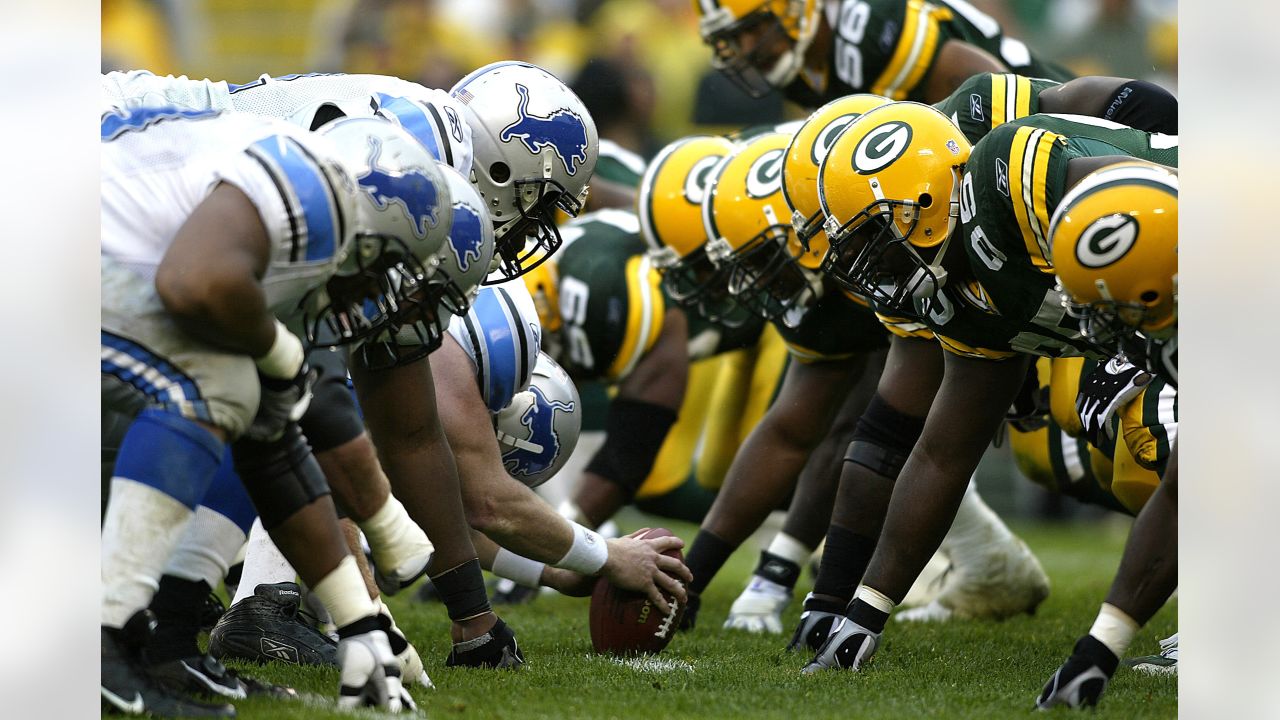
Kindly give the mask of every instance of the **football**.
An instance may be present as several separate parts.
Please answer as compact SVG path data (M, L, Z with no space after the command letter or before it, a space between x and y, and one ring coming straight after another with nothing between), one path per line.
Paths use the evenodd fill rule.
M665 615L644 595L618 588L600 577L593 591L590 605L589 624L592 643L596 652L621 655L658 653L667 646L675 633L685 608L668 594L667 599L674 609L672 613ZM663 528L654 528L640 537L647 538L669 536L674 534ZM683 554L678 548L664 553L683 560Z

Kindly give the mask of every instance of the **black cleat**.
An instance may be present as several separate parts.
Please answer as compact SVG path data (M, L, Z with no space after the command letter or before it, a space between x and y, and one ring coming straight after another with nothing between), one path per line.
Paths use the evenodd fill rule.
M226 667L209 655L201 655L149 665L148 672L160 685L176 692L215 699L240 699L250 696L274 697L284 699L297 698L297 693L293 688L267 683L240 675L234 670Z
M678 627L678 631L686 631L694 629L698 612L700 608L700 595L689 591L685 611Z
M297 584L288 582L257 586L254 594L231 606L209 634L209 654L220 660L233 659L260 662L280 661L292 664L317 665L337 667L337 642L316 629L313 618L300 608L300 590Z
M103 709L112 714L145 715L164 718L235 718L236 714L234 707L228 704L212 704L185 697L161 686L147 673L141 662L141 648L149 631L148 612L144 611L133 617L124 629L101 628L101 666L100 687Z

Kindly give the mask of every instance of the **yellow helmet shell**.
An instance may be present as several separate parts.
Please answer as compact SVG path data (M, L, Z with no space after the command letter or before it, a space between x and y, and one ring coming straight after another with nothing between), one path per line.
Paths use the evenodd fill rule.
M649 249L650 258L659 269L668 268L704 245L707 240L702 221L702 205L715 165L734 150L735 144L722 136L697 135L678 140L664 147L649 165L643 177L637 203L642 235Z
M793 254L801 265L812 270L818 269L829 247L829 242L822 226L824 220L817 190L819 169L822 160L842 130L860 116L891 101L881 96L870 94L855 94L833 100L812 113L799 127L786 150L783 172L783 195L792 211L791 221L795 230Z
M782 166L790 137L784 133L770 132L753 137L720 162L716 169L710 190L704 198L702 218L709 241L708 253L716 262L741 249L764 232L791 233L789 208L782 194Z
M865 216L890 216L898 234L919 249L939 246L949 235L957 220L961 169L973 149L959 128L947 117L929 105L912 102L892 102L859 116L838 136L820 166L817 187L829 237L839 228L841 233L855 229Z
M1050 222L1050 243L1054 268L1064 289L1076 304L1114 307L1117 318L1126 325L1149 333L1163 331L1176 322L1177 304L1178 175L1161 166L1135 160L1108 166L1085 176L1064 197Z
M532 297L543 330L547 333L556 333L562 328L558 295L558 269L554 257L539 264L520 276Z

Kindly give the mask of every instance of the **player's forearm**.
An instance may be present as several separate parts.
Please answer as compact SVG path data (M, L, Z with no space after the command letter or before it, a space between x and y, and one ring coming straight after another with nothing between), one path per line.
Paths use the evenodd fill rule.
M223 349L256 357L265 356L271 348L276 336L275 318L268 309L262 288L252 276L240 277L223 275L162 284L157 278L157 286L162 302L177 325L189 335Z
M814 444L798 442L783 432L780 424L766 419L748 437L733 460L722 488L703 523L703 528L730 543L741 543L754 532L773 510L778 508L792 492Z
M1140 625L1145 625L1165 603L1177 586L1178 544L1177 463L1175 453L1160 485L1139 513L1132 527L1118 569L1106 602L1122 610Z
M572 544L574 535L571 525L529 488L508 476L496 456L487 459L460 448L457 454L460 474L464 478L463 495L469 524L498 544L522 556L545 563L554 563L564 557Z

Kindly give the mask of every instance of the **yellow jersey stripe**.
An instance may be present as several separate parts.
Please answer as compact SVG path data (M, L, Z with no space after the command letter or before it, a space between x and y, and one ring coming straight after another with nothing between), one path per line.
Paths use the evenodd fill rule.
M628 305L626 329L622 345L606 375L611 379L619 379L629 374L644 354L652 347L661 331L665 313L665 308L659 288L660 276L653 268L649 256L641 254L629 257L625 270Z
M1008 121L1007 112L1007 95L1008 85L1006 75L998 74L992 74L990 78L991 86L991 125L992 129Z
M935 335L945 350L961 356L979 359L996 360L1004 360L1015 356L1019 353L1005 351L1001 351L971 346L957 340L940 335Z
M921 0L908 0L905 12L904 22L895 51L886 67L872 86L871 92L897 100L904 100L919 82L927 70L937 43L940 30L939 23L952 17L947 8L939 8Z
M929 340L934 339L934 333L922 322L875 313L877 318L883 327L893 334L905 338L916 338Z
M1046 183L1051 147L1060 136L1039 128L1026 127L1017 129L1010 151L1009 176L1011 200L1028 255L1033 265L1042 272L1052 273L1052 268L1047 258L1049 252L1047 238L1049 221L1046 197Z
M1026 77L1012 74L1007 77L1013 80L1016 87L1015 95L1016 99L1014 120L1029 116L1032 113L1030 108L1032 96L1032 89L1030 79Z

